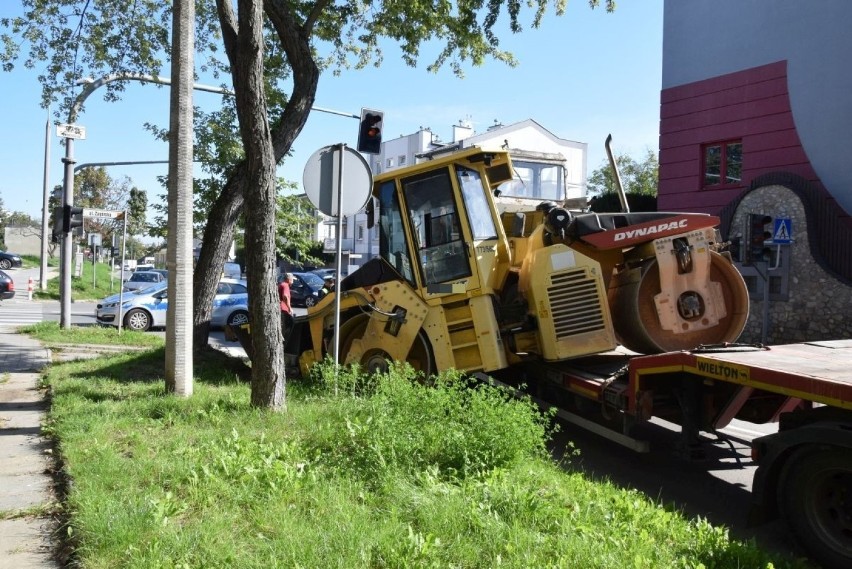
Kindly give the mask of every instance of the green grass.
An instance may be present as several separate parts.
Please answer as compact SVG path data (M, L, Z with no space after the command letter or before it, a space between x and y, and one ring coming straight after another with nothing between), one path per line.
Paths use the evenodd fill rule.
M22 268L28 269L29 268L39 268L41 265L41 257L37 255L21 255L22 261ZM52 257L48 257L48 267L59 268L59 254L58 252Z
M162 336L134 331L124 329L119 335L117 328L109 326L72 326L70 330L63 330L57 322L41 322L19 328L21 332L28 334L47 344L90 344L140 346L156 347L165 344Z
M106 263L96 263L94 267L94 275L91 261L84 261L81 266L81 277L73 276L71 282L71 295L74 300L83 301L98 300L119 292L121 287L120 277L118 273L114 273ZM48 279L46 291L36 290L33 295L35 299L58 300L60 296L60 276Z
M195 360L194 396L187 398L171 397L164 389L164 349L54 365L45 373L53 401L44 429L56 441L69 482L64 507L69 516L65 533L74 549L74 561L88 568L137 567L317 568L450 567L714 568L805 567L799 562L770 555L754 545L731 540L726 529L687 518L640 493L590 481L551 462L545 450L551 424L530 405L489 387L472 385L458 374L446 373L427 385L404 366L373 378L345 369L331 382L331 366L317 366L314 378L288 383L286 412L276 413L250 408L249 387L230 372L225 355L211 350Z

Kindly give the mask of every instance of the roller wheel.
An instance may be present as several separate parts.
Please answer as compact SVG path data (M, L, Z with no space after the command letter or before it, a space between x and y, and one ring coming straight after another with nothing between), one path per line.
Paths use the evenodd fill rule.
M648 261L632 275L629 283L622 278L616 289L610 290L610 304L612 308L614 325L620 342L628 349L647 354L692 349L702 344L715 344L736 341L745 326L748 315L748 292L740 273L726 258L711 251L710 279L721 284L722 293L727 313L716 326L707 329L676 333L661 327L654 298L661 290L657 261L653 259ZM702 312L704 300L696 295L683 304L697 313Z
M836 448L817 452L793 455L782 473L778 496L784 517L810 556L828 568L852 568L852 450Z
M435 366L430 344L425 334L420 331L414 341L406 360L413 368L427 377L436 373ZM354 340L362 337L367 327L369 320L369 316L361 314L348 320L340 327L340 338L339 353L341 361L345 361ZM369 373L384 373L389 369L392 358L385 352L379 349L370 350L362 356L360 363Z

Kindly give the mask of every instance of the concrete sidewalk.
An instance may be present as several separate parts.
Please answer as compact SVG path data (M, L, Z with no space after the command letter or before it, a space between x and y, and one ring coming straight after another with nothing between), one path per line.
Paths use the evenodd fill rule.
M37 388L40 372L50 362L50 353L40 342L18 332L0 331L0 566L19 569L60 567L54 559L53 520L43 513L55 499L52 488L52 478L48 472L51 465L48 442L41 437L41 425L47 405L43 392Z

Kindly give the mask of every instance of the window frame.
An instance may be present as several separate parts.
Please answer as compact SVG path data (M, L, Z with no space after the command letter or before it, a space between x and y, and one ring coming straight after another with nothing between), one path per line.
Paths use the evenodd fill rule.
M724 189L741 187L744 185L742 179L744 157L743 146L743 142L741 138L734 138L701 144L700 148L701 154L700 165L701 169L700 173L701 189ZM707 183L707 153L708 149L716 146L720 147L721 151L720 156L720 161L719 182L715 183ZM737 182L727 182L727 173L729 164L728 155L728 147L737 143L740 147L740 180Z

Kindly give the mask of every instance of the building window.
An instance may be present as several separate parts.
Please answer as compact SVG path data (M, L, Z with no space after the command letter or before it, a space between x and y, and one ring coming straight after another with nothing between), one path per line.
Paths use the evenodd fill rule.
M398 158L398 165L401 167L406 165L406 156L404 155L399 155Z
M393 158L387 158L386 161L386 167L388 168L392 168L394 164L394 162Z
M357 238L359 241L363 241L364 237L364 226L360 224L357 227Z
M702 148L703 152L703 187L720 187L741 185L742 176L742 140L734 140L704 145Z

